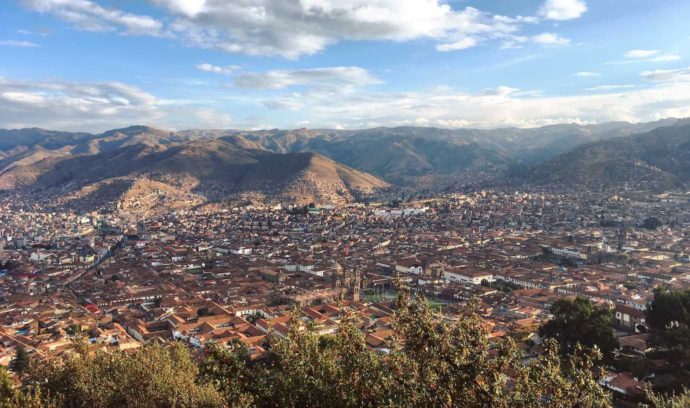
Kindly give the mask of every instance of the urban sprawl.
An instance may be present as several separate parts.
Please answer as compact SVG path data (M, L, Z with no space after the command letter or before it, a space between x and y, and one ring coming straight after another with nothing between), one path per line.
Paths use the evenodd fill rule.
M396 297L400 284L426 297L436 314L448 320L459 319L470 306L478 312L492 340L511 335L520 340L527 357L541 353L538 327L550 318L549 308L556 300L580 296L613 309L620 353L644 354L649 351L644 312L659 285L687 290L690 286L690 195L635 193L503 193L488 191L408 202L296 207L215 206L211 209L180 210L149 217L126 212L59 213L7 198L0 202L0 364L7 366L20 346L37 359L50 360L71 352L75 339L85 339L92 348L109 351L134 349L152 341L185 343L193 350L201 350L210 342L221 345L240 340L250 350L252 357L261 358L269 335L283 336L289 331L293 308L299 308L302 321L319 333L334 333L346 311L357 315L369 348L386 353ZM603 382L612 391L627 395L644 393L644 381L627 372L608 371Z

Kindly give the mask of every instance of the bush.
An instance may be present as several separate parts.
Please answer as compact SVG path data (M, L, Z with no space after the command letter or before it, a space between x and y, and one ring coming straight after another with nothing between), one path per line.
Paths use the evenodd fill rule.
M221 395L209 384L197 384L198 368L187 349L183 345L176 344L168 348L157 345L148 346L127 354L119 352L110 354L99 352L91 354L86 351L84 346L78 347L78 352L61 362L43 364L34 369L27 382L31 385L39 388L45 397L58 401L60 407L161 407L223 407Z

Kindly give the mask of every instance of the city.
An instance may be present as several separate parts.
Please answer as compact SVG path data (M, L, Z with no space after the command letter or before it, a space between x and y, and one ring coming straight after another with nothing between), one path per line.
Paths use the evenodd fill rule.
M690 0L5 0L0 8L0 408L690 408Z
M19 345L39 359L56 359L70 350L76 338L84 338L93 349L126 351L153 341L182 342L197 350L209 342L223 345L238 339L258 358L264 353L268 334L286 335L290 328L292 307L299 307L304 321L320 334L334 334L346 308L355 312L368 346L383 353L392 334L391 323L397 289L401 284L429 299L440 319L461 319L472 300L492 340L510 336L527 346L525 358L540 351L539 325L551 318L550 307L559 299L583 297L613 310L620 355L643 356L652 349L644 313L656 287L666 286L684 290L690 288L690 194L649 194L641 192L568 194L483 192L449 195L427 200L390 204L377 203L319 207L314 205L299 213L283 207L228 207L211 210L181 210L143 220L132 219L128 210L106 214L47 213L35 206L27 209L7 198L2 205L2 350L2 361L8 365ZM646 382L633 378L630 372L609 371L605 378L607 388L624 395L641 396ZM647 225L652 218L661 225Z

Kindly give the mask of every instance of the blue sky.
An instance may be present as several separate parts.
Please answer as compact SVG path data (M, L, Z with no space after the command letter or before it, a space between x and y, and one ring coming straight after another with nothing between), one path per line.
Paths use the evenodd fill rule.
M559 123L596 123L615 120L642 121L690 115L690 1L664 0L490 0L478 1L394 0L7 0L0 12L0 128L36 126L55 129L97 131L138 123L170 128L354 128L408 125L448 127L528 127Z

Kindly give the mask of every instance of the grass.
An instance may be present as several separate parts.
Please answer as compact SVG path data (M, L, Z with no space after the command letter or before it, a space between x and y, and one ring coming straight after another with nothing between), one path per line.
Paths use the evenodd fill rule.
M392 289L388 289L383 291L377 291L367 290L363 291L361 296L364 301L375 303L378 302L384 302L395 301L398 295L397 291ZM443 299L438 298L434 296L424 295L431 309L435 311L449 304L449 302Z

